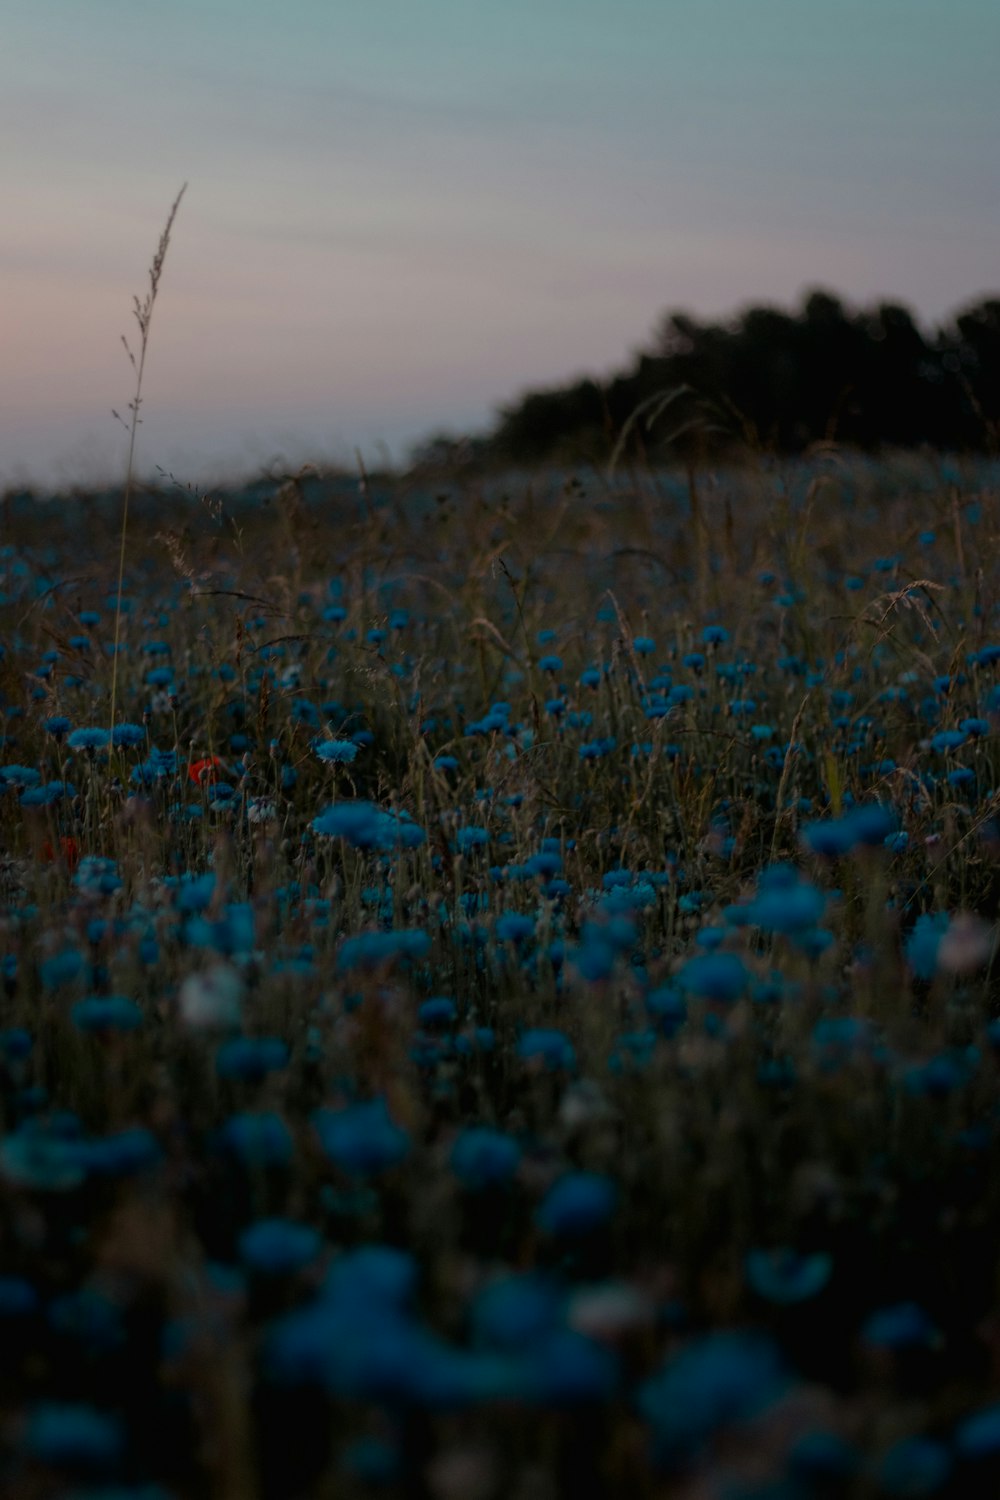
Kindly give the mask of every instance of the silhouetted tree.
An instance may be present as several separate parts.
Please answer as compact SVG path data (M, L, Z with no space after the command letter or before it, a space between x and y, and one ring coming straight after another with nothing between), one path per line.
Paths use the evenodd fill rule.
M798 452L818 440L833 439L871 451L886 446L980 449L995 446L1000 429L1000 299L984 299L960 311L953 323L926 336L907 307L889 300L855 312L829 290L813 288L793 313L769 306L749 306L725 323L704 322L682 311L667 311L656 325L648 349L638 351L628 368L600 385L591 379L528 394L502 410L488 446L495 457L521 463L607 459L612 450L658 458L687 452L734 450L741 443L776 451Z

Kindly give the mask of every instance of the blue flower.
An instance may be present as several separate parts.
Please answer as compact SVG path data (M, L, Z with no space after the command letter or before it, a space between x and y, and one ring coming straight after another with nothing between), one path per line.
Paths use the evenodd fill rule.
M334 739L319 741L315 741L313 747L319 759L329 764L351 764L358 754L358 746L354 742Z
M114 1177L128 1177L154 1167L161 1161L162 1153L156 1138L146 1128L136 1126L128 1128L99 1139L83 1143L82 1156L88 1170L97 1176Z
M471 1308L471 1323L474 1342L500 1350L513 1351L529 1348L558 1327L563 1314L564 1296L555 1281L534 1271L505 1275L489 1283L476 1295Z
M38 1309L39 1303L38 1293L32 1283L24 1277L13 1275L0 1275L0 1320L28 1317Z
M345 939L338 954L338 969L342 974L358 968L373 970L396 960L415 961L425 957L430 948L430 938L422 928L410 929L394 929L388 932L367 932Z
M82 1144L78 1139L61 1137L30 1121L14 1132L7 1135L0 1146L0 1175L16 1185L40 1192L69 1192L80 1186L85 1179L86 1169Z
M266 1275L285 1275L298 1271L316 1259L322 1247L322 1238L318 1231L310 1226L279 1218L256 1221L241 1234L239 1241L240 1256L248 1269Z
M270 1111L239 1113L230 1117L222 1128L220 1140L224 1148L250 1168L287 1166L291 1161L294 1149L293 1139L287 1125L280 1115Z
M71 984L83 973L84 965L83 955L78 949L66 948L41 962L39 968L42 987L46 990L52 990Z
M514 912L505 912L497 918L495 929L496 937L499 942L523 943L535 935L535 918L522 913Z
M940 1334L924 1309L912 1301L908 1301L881 1308L872 1313L865 1322L861 1331L862 1342L870 1347L896 1351L909 1350L918 1347L930 1347L940 1340Z
M400 1455L396 1448L388 1441L372 1436L363 1436L349 1443L340 1456L339 1467L347 1475L366 1486L387 1486L400 1478L402 1472Z
M917 1436L900 1440L884 1454L878 1466L878 1478L881 1488L886 1494L906 1500L919 1500L937 1494L945 1484L951 1474L952 1460L948 1448L942 1443L926 1437Z
M73 879L73 885L88 895L112 895L122 887L123 882L118 872L116 863L113 859L99 856L89 855L82 858Z
M938 955L942 940L950 925L948 915L944 913L925 913L918 917L910 934L904 944L904 951L907 962L917 978L926 981L932 981L937 971Z
M793 884L772 889L761 888L755 898L745 910L746 916L752 924L764 930L788 935L802 932L815 926L823 916L827 899L824 893L805 881L797 881Z
M616 748L616 741L614 737L607 737L581 744L578 751L580 760L591 761L603 758Z
M71 1015L73 1023L81 1032L128 1032L136 1029L142 1024L143 1016L140 1007L133 1001L121 995L106 997L92 996L77 1002L72 1008Z
M280 1071L289 1065L289 1047L285 1041L276 1037L249 1038L238 1037L221 1044L216 1054L216 1072L220 1078L260 1082L270 1073Z
M456 1138L450 1156L450 1167L464 1187L476 1190L497 1186L510 1180L520 1165L522 1154L520 1145L509 1135L487 1126L469 1126L462 1130Z
M722 1428L751 1420L788 1389L789 1381L776 1346L766 1335L740 1330L706 1334L670 1357L660 1372L644 1383L639 1392L639 1411L652 1427L657 1458L667 1466L683 1464L697 1457L709 1440Z
M312 1118L325 1153L338 1166L352 1176L367 1177L397 1164L411 1151L409 1135L391 1119L385 1099L379 1097L370 1101L335 1109L320 1109Z
M517 1366L512 1394L547 1408L606 1402L613 1395L619 1379L618 1361L610 1350L571 1328L557 1327L523 1352L519 1371Z
M471 849L484 846L489 843L489 832L482 827L466 826L457 829L454 840L457 851L461 854L468 853Z
M37 769L14 764L10 764L0 767L0 782L5 787L10 786L19 790L38 785L41 780L41 774Z
M943 753L958 748L966 743L967 736L965 732L959 729L939 731L930 739L930 748L936 752Z
M958 1425L955 1435L955 1445L958 1452L965 1459L978 1460L1000 1454L1000 1404L994 1404L983 1408L967 1417Z
M774 1250L751 1250L745 1258L745 1272L748 1285L764 1300L780 1305L791 1305L806 1301L818 1295L828 1283L832 1270L832 1258L826 1253L803 1255L791 1249L782 1248Z
M345 801L335 804L312 820L312 829L318 834L341 837L353 847L364 850L391 850L397 848L416 848L425 841L426 835L404 812L397 813L384 810L366 801Z
M617 1198L617 1186L607 1177L597 1173L580 1171L567 1173L557 1180L550 1189L538 1209L536 1219L543 1231L557 1238L567 1238L586 1235L604 1224L611 1215Z
M112 1469L124 1449L124 1433L120 1420L90 1405L47 1402L38 1404L30 1410L22 1439L23 1450L32 1458L48 1466L91 1474Z
M145 744L148 732L141 726L133 723L120 723L114 726L111 737L111 742L114 747L130 748Z
M676 976L676 983L687 992L715 1002L733 1003L746 991L750 976L741 958L736 954L725 952L714 952L693 957L686 962Z
M421 1026L432 1029L449 1026L454 1023L457 1013L457 1009L454 1001L447 997L435 997L421 1003L418 1012L418 1019Z
M110 739L109 730L98 727L82 727L72 731L69 735L67 742L70 749L94 752L98 750L107 748Z
M41 786L28 787L22 794L19 800L21 806L51 806L68 798L76 797L76 787L71 783L60 781L54 781Z
M800 832L800 840L814 853L828 857L837 857L848 853L859 847L875 847L884 845L886 838L896 830L897 820L891 809L880 803L867 803L852 809L839 819L818 820L804 824Z
M849 1478L858 1468L858 1456L854 1447L838 1434L820 1429L807 1432L793 1443L789 1455L789 1469L794 1480L802 1479L809 1485L816 1485L818 1493L822 1494L824 1487Z
M549 1072L562 1069L573 1070L576 1064L576 1055L573 1045L563 1032L555 1029L535 1028L525 1031L517 1044L517 1056L525 1061L541 1061Z

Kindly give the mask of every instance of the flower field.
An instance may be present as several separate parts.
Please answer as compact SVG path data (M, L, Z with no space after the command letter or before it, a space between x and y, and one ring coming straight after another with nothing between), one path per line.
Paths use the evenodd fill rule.
M167 491L134 495L121 597L117 594L120 496L0 500L0 1489L24 1500L292 1500L302 1497L540 1500L597 1495L693 1500L1000 1495L1000 1015L996 925L1000 878L1000 468L917 455L874 462L829 451L732 472L360 483L310 473L203 499Z

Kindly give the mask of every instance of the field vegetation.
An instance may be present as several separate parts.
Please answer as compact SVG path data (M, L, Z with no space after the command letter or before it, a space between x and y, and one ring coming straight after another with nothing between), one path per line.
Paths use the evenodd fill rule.
M173 213L140 302L126 493L3 497L0 595L0 1488L25 1500L557 1499L599 1494L685 1500L836 1500L1000 1494L1000 1025L996 923L1000 873L1000 474L994 461L923 451L865 456L827 442L782 459L745 443L738 465L689 446L680 468L641 463L625 441L603 465L498 474L423 465L406 476L288 473L213 494L135 484L133 458L149 329Z
M996 918L1000 809L996 471L982 462L852 458L833 451L738 471L522 476L437 489L309 474L203 499L174 489L134 494L122 593L117 591L119 497L6 498L2 589L4 996L0 1056L4 1476L11 1494L220 1495L855 1495L992 1494L1000 1455Z

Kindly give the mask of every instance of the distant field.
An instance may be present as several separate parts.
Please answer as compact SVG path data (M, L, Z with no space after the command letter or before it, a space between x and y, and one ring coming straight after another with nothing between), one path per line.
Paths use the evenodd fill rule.
M875 462L830 448L811 459L721 472L544 475L422 483L301 476L201 498L176 489L133 496L115 657L120 495L0 499L0 952L0 1487L8 1495L253 1500L376 1495L457 1500L544 1500L590 1494L711 1500L1000 1495L1000 1016L996 925L1000 878L1000 465L913 455Z

